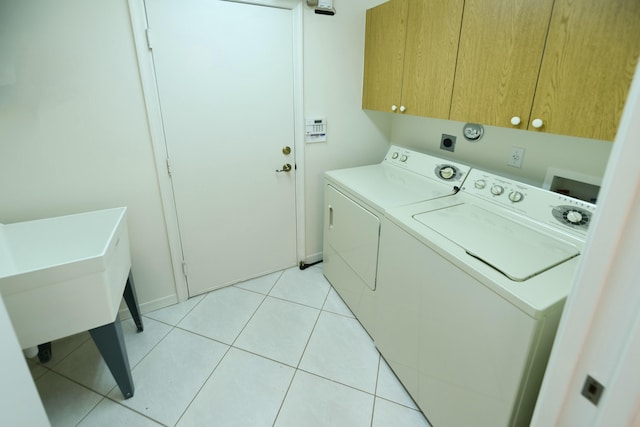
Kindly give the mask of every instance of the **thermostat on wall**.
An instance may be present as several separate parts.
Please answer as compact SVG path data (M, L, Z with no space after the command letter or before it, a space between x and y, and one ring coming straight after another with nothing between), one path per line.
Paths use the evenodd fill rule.
M326 142L327 138L326 133L326 118L306 118L305 135L305 142L309 143L320 142Z

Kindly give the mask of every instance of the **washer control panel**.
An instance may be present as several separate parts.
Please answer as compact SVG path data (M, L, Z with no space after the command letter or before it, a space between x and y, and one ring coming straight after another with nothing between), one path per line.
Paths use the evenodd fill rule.
M454 186L460 186L465 179L470 170L469 166L464 165L397 146L391 146L383 162L394 166L402 168L432 179L443 182L449 182Z
M494 174L473 169L469 174L462 189L464 193L475 196L537 221L542 222L555 228L571 229L581 234L586 233L596 208L594 204L586 202Z

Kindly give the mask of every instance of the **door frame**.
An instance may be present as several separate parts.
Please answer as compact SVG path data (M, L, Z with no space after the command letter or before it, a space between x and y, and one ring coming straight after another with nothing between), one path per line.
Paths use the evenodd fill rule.
M189 296L186 277L183 270L184 259L172 182L168 169L168 154L151 48L149 48L149 42L153 47L153 30L150 31L150 43L147 37L148 26L144 0L128 0L132 34L134 41L152 145L170 252L178 302L185 301ZM305 259L304 250L305 246L304 183L304 131L303 70L303 2L296 0L216 0L243 3L289 10L292 12L292 27L293 49L292 53L293 75L294 146L295 164L296 256L299 263Z

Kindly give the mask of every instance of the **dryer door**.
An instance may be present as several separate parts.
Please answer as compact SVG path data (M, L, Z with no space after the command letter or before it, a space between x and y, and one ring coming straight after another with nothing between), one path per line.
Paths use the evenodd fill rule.
M369 289L375 290L380 223L378 217L329 184L325 186L325 225L324 236L325 254L329 253L329 259L334 257L336 263L344 264L364 282ZM325 258L325 269L329 269L328 278L339 292L341 286L333 282L340 278L331 279L331 267Z

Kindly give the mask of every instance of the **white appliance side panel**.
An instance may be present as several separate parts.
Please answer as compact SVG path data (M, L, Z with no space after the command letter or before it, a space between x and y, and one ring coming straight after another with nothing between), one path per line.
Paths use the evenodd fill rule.
M381 333L374 337L376 344L393 367L399 353L401 364L417 363L413 370L417 373L417 403L434 426L505 426L509 424L522 392L523 381L531 363L529 357L538 339L538 326L537 322L401 229L385 220L382 229L379 265L379 277ZM405 294L386 300L381 293L388 288ZM393 346L405 346L404 352L396 348L389 352ZM413 384L405 384L411 393ZM417 362L411 362L413 351ZM407 381L397 372L402 382Z
M325 203L326 207L325 218L325 243L331 246L336 254L343 259L358 276L362 279L369 289L375 290L376 282L376 267L377 269L380 222L378 217L346 196L331 185L325 185Z

